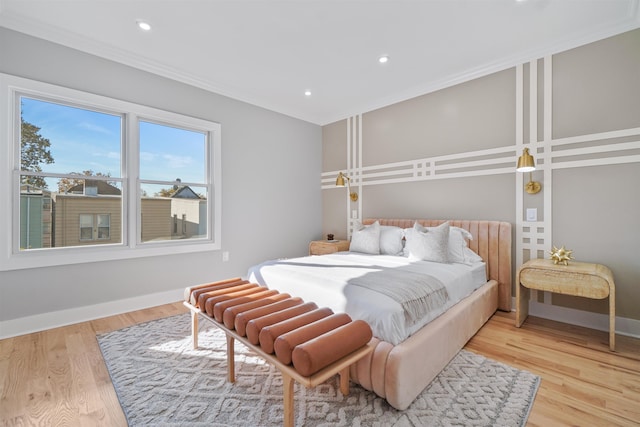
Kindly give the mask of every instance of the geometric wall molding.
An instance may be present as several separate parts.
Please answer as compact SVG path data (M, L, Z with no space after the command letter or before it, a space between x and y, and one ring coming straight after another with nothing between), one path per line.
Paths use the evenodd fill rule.
M552 55L516 66L515 128L514 145L375 165L363 165L362 114L347 118L347 168L346 173L351 179L351 187L360 194L357 202L351 202L346 191L347 209L346 213L348 234L350 238L354 220L360 218L366 187L371 186L501 174L513 174L516 182L516 222L515 232L516 268L527 259L545 257L552 246L552 214L553 170L640 162L640 127L553 139L552 134L552 76ZM536 159L536 176L542 175L542 190L543 204L542 221L526 222L524 214L529 195L523 190L524 179L528 179L528 174L516 173L515 166L517 159L526 146ZM321 190L335 189L335 180L339 170L322 172L321 177ZM528 113L525 118L525 95L528 91ZM538 79L538 65L542 65L543 77ZM538 123L542 123L542 135L538 135ZM528 138L524 136L525 123L529 130ZM543 104L538 108L539 97ZM524 73L527 64L529 73Z

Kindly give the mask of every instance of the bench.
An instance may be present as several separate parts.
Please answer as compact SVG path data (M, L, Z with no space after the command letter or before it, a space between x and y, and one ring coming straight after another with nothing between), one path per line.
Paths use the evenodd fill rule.
M186 288L184 305L190 310L193 348L198 348L198 334L199 318L203 318L222 330L226 336L228 382L235 383L234 343L238 340L280 371L283 379L284 418L283 423L285 427L294 427L294 381L308 388L317 386L338 373L340 390L343 395L349 394L349 367L362 358L372 353L373 347L369 342L372 336L370 327L361 320L352 321L345 313L336 314L327 308L318 308L313 302L306 303L299 298L277 292L238 278L224 280Z

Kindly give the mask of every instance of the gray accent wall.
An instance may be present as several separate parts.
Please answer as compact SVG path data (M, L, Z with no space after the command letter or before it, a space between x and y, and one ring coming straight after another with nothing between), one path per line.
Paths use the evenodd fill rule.
M365 184L360 188L361 217L431 218L438 219L497 219L517 224L518 203L524 208L538 208L538 221L549 221L544 216L545 191L551 192L552 243L573 250L576 261L601 263L612 268L616 283L617 316L640 321L640 171L639 148L610 154L596 153L576 156L570 160L598 160L611 156L611 164L556 168L546 165L552 179L545 184L543 170L534 172L533 179L542 183L542 193L517 198L515 162L517 141L516 98L521 97L523 107L521 143L543 141L544 134L545 98L543 86L551 84L552 140L611 131L640 128L640 30L635 30L551 56L553 82L544 82L544 61L533 62L537 72L537 128L537 141L531 141L529 85L530 63L522 65L524 84L523 94L516 93L516 67L370 112L362 112L362 168L396 162L510 146L514 147L513 157L508 157L508 171L498 168L494 174L388 183ZM323 127L323 171L325 175L345 167L348 144L346 119ZM332 188L325 180L323 192L323 233L331 232L342 238L347 236L348 229L346 193L344 189ZM551 305L599 313L607 313L607 301L553 295ZM640 140L640 130L635 135L581 143L577 148ZM552 151L567 149L552 144Z
M84 91L218 122L222 129L222 250L218 251L0 272L0 321L17 321L21 318L51 313L55 324L55 312L66 311L182 289L187 286L237 276L244 276L251 265L270 259L306 255L309 241L321 236L322 197L318 182L321 171L322 143L322 127L260 108L43 40L0 27L0 72ZM222 251L230 253L229 262L222 262Z

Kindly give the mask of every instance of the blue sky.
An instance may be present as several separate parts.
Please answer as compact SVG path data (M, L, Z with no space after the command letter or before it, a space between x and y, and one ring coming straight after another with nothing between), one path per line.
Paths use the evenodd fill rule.
M80 172L89 169L116 177L120 177L122 116L66 106L23 97L22 102L22 116L24 120L40 128L39 134L43 137L49 139L54 163L41 165L43 172L61 173ZM172 181L179 177L183 182L205 182L205 134L146 122L140 122L140 179ZM49 189L55 191L57 187L57 179L48 180Z

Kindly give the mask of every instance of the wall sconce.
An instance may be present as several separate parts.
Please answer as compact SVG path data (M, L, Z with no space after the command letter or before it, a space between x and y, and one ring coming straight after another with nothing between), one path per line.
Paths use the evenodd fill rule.
M347 185L349 194L351 201L355 202L356 201L358 200L358 195L356 192L352 192L350 188L350 178L341 172L339 172L339 174L336 180L336 186L344 187L345 185L345 179Z
M529 148L524 148L523 153L518 159L516 171L521 172L529 172L529 182L525 184L525 191L530 194L534 194L538 193L541 189L541 184L532 180L532 173L535 169L535 162L533 156L529 152Z

